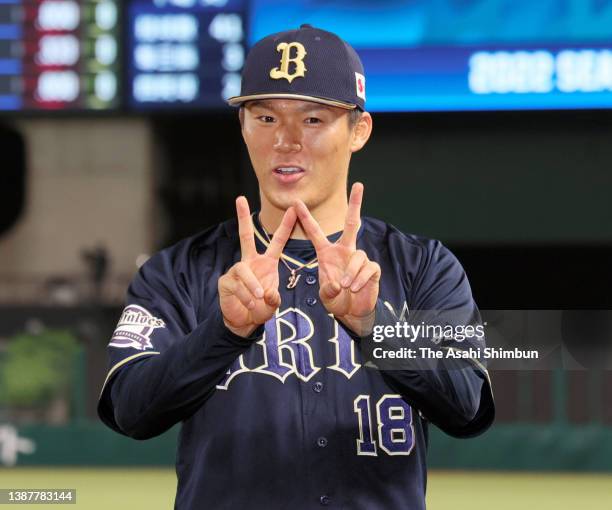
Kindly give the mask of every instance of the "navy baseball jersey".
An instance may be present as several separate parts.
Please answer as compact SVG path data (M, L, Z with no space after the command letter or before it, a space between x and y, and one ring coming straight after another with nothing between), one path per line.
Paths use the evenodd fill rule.
M459 438L478 435L491 425L495 411L486 367L476 361L451 370L443 363L424 369L379 370L368 365L363 351L366 339L358 338L330 315L319 301L317 262L300 269L296 287L287 289L288 268L279 260L281 304L275 315L245 340L226 329L220 311L217 287L219 277L241 258L237 221L233 219L185 240L153 256L140 270L129 287L126 305L109 345L110 369L97 409L102 420L115 431L137 439L150 438L181 422L176 466L178 481L175 508L180 510L225 509L310 509L322 506L355 510L425 509L427 430L430 423ZM382 268L375 323L393 325L414 310L466 310L468 315L478 313L464 271L454 256L439 242L405 234L380 221L363 217L356 245ZM289 267L296 268L316 256L309 240L289 239L282 256ZM264 252L269 242L255 214L254 220L257 251Z

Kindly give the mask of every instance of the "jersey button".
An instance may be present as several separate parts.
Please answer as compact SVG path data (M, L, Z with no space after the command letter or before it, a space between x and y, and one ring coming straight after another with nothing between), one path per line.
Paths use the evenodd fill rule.
M317 299L313 297L310 297L306 299L306 301L307 305L312 306L313 306L317 303Z
M317 440L317 445L322 448L326 447L328 443L328 442L327 438L323 437L319 437Z
M328 506L330 504L331 500L331 498L330 497L326 495L322 495L320 498L320 504L324 506Z
M307 275L306 280L305 280L308 285L313 285L317 282L317 278L313 275L309 275L311 274Z
M321 393L323 389L324 385L322 382L316 382L313 386L313 390L317 393Z

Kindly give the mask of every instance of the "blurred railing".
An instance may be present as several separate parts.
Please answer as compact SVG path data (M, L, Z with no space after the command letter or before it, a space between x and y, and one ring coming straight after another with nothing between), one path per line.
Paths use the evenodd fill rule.
M90 303L113 306L123 304L126 290L133 276L125 274L114 274L98 284L83 275L62 275L39 277L34 276L30 277L0 276L0 305L49 306L76 306Z
M496 403L496 423L514 423L592 425L598 424L612 428L612 370L585 370L523 371L492 371L491 375Z

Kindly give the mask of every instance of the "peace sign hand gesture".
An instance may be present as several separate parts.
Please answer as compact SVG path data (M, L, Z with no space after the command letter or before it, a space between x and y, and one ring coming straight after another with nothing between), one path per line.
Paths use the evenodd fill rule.
M241 260L232 266L218 281L218 288L221 310L226 327L239 336L246 338L259 326L271 318L280 304L278 265L281 254L296 221L296 214L293 207L288 208L265 253L259 255L255 246L253 225L251 219L249 206L245 197L240 197L236 200L241 252Z
M315 248L319 264L320 298L325 308L350 329L362 337L369 334L373 328L375 307L378 296L381 271L379 264L370 260L364 251L356 249L357 236L360 225L360 212L363 194L363 184L355 183L352 188L343 234L336 243L331 243L327 238L303 202L297 200L296 207L297 214L302 226Z

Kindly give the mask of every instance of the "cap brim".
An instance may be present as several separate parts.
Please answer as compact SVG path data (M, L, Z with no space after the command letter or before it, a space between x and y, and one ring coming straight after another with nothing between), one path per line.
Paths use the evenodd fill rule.
M258 94L232 97L227 100L228 104L232 106L239 106L247 101L273 99L296 99L308 101L350 110L356 109L358 105L329 99L312 96L301 95L297 94L279 93L278 94L272 93L268 93L266 94Z

